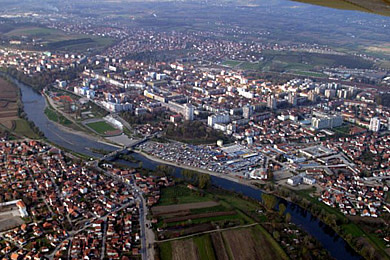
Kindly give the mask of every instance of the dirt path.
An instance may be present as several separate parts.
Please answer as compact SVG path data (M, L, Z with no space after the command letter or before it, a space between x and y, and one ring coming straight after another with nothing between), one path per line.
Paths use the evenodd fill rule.
M208 234L217 232L221 232L231 230L245 228L255 226L259 224L260 223L251 223L253 224L244 225L233 227L223 229L211 230L198 233L185 236L174 238L157 241L155 242L157 243L161 243L178 240L189 238L204 234Z

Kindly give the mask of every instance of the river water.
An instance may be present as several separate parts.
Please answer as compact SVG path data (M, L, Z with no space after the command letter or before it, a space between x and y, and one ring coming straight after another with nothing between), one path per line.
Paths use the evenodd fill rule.
M31 88L15 80L14 83L21 89L22 97L22 101L24 105L24 112L26 113L29 120L34 122L37 127L42 131L47 139L53 143L78 153L85 154L89 156L94 156L98 157L100 155L93 152L88 148L102 149L112 151L116 150L118 148L102 143L98 142L91 138L87 138L86 136L81 136L70 131L65 131L58 125L49 120L44 113L46 102L45 98L40 94Z
M24 110L29 120L34 122L37 127L42 131L47 139L53 143L71 150L75 152L85 154L91 156L100 156L92 152L89 148L101 149L113 151L115 147L98 142L85 136L81 136L71 132L65 131L59 126L47 119L44 113L46 102L43 96L35 91L31 88L15 80L15 84L21 89L22 99L24 106ZM298 225L308 233L317 239L330 253L335 259L362 259L359 255L355 253L351 247L329 227L310 214L310 212L306 211L292 203L283 201L287 206L287 210L291 215L291 221ZM226 190L237 192L257 200L261 201L261 191L257 189L238 183L227 180L219 177L211 176L212 184L217 186ZM142 162L144 168L152 170L156 168L159 163L153 161L137 153L132 155L138 160ZM181 169L176 166L176 175L180 174ZM126 163L130 166L137 166L137 164L133 164L123 161L119 162Z

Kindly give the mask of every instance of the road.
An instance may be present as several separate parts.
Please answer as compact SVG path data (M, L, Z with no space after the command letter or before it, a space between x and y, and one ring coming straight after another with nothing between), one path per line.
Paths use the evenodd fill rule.
M140 214L140 216L142 223L141 228L143 228L143 232L144 236L142 238L144 246L144 250L142 250L144 254L143 257L148 260L154 260L154 253L155 234L152 228L151 223L146 217L147 213L146 202L143 196L141 197L142 201L142 212L145 214Z
M140 221L141 237L140 235L141 243L141 250L142 258L143 260L147 260L147 248L146 235L145 228L146 230L145 222L146 208L146 204L143 197L141 195L140 206L140 213L139 218L140 216Z
M107 237L107 230L108 226L107 221L107 217L106 217L102 220L104 220L103 225L103 230L102 228L103 236L102 245L101 256L101 260L103 260L105 256L106 241Z
M141 250L142 260L154 259L154 253L153 255L149 255L149 259L148 256L148 251L147 249L148 245L146 235L146 214L147 212L146 203L142 193L140 191L139 187L137 187L133 184L130 184L124 181L121 177L114 175L107 171L101 168L96 164L93 167L97 170L103 173L107 176L121 183L127 187L133 194L135 199L135 201L139 202L139 208L140 212L139 216L140 220L140 227L141 235L140 233L141 245ZM151 242L154 239L150 239Z

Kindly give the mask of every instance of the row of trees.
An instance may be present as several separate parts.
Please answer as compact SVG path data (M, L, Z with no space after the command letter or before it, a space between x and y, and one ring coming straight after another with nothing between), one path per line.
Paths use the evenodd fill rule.
M199 173L199 172L187 169L183 169L180 174L181 174L182 178L185 182L189 183L201 189L206 189L210 187L211 185L211 178L209 174ZM162 174L168 176L173 176L175 172L175 168L171 166L165 165L158 165L156 169L156 173L158 174Z
M201 189L205 189L211 186L211 178L209 174L199 173L198 172L186 169L185 168L182 172L182 174L186 182L188 182L200 188Z

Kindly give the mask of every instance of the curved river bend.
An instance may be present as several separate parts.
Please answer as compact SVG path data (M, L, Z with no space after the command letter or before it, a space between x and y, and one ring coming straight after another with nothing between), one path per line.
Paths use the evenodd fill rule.
M92 152L89 148L101 149L113 151L115 147L95 141L95 140L66 131L59 126L47 119L44 113L46 102L43 96L38 93L31 88L15 80L14 83L20 88L22 95L22 101L24 105L24 110L29 120L34 122L37 127L42 131L48 140L60 146L71 150L75 152L85 154L91 156L100 156ZM308 233L317 239L330 253L335 259L362 259L349 245L330 228L306 211L290 202L285 202L287 206L287 210L292 216L291 221L298 225ZM257 189L241 184L213 176L211 176L213 184L227 190L234 191L257 200L261 201L261 191ZM142 162L144 168L154 170L159 163L150 160L139 154L134 154L134 157ZM179 174L181 168L176 168L176 174ZM130 163L125 162L130 166L135 166Z

